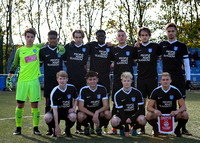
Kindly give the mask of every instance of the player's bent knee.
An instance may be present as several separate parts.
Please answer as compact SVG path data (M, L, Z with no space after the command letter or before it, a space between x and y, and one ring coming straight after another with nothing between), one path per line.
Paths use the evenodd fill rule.
M50 123L51 122L53 118L52 114L48 113L46 115L45 113L44 119L46 123Z
M112 127L116 127L120 124L121 120L119 117L114 117L111 119L111 123Z
M76 113L69 113L68 117L71 122L75 122L77 118L77 117Z
M187 112L185 110L182 114L182 118L186 120L190 117L189 116Z
M143 115L139 115L141 116L138 116L137 120L140 125L145 126L147 121L146 120L145 116Z
M81 122L86 118L86 115L84 113L80 112L78 114L78 121Z
M104 113L106 119L111 119L112 116L110 111L108 110L107 109Z
M152 113L150 112L149 111L146 115L146 119L149 120L151 120L152 116Z

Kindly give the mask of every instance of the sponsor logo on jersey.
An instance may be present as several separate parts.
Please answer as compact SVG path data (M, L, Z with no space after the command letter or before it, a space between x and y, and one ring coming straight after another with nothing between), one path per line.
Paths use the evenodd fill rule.
M174 96L172 95L170 95L170 100L173 100L174 98Z
M111 50L108 48L106 48L106 51L109 52Z
M32 62L37 60L37 57L35 53L34 55L30 55L32 56L25 57L25 62L27 63Z
M101 98L101 94L98 94L97 97L99 100Z
M82 51L85 52L86 50L86 48L82 48Z
M132 99L132 102L135 102L135 97L130 98Z
M152 51L152 49L148 49L148 52L151 53Z
M178 49L178 47L174 46L174 51L177 51Z
M130 55L130 51L126 51L126 55L129 56Z
M33 52L36 53L38 51L35 49L33 49Z
M68 99L71 99L71 94L69 94L67 95Z

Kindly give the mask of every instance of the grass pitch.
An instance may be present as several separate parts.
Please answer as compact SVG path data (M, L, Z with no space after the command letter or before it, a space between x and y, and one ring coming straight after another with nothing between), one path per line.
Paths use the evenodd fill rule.
M15 111L16 105L15 96L15 92L4 92L0 91L0 143L15 143L19 142L23 143L28 142L26 143L37 142L54 142L85 143L123 143L129 142L127 143L155 142L153 143L160 142L177 142L188 143L192 142L197 143L195 142L200 142L200 110L199 106L200 100L200 92L192 91L187 93L187 97L186 102L187 108L190 118L187 124L187 128L194 136L185 136L185 135L181 138L176 137L175 134L160 136L158 138L152 137L151 132L151 127L147 122L146 129L146 135L139 135L136 137L131 136L127 138L125 137L121 137L118 135L106 135L100 136L93 135L89 137L82 135L75 134L75 126L71 129L72 135L73 133L73 138L68 138L63 135L59 138L56 138L45 135L46 133L47 127L43 119L44 111L44 107L45 103L43 97L41 102L39 102L39 106L41 115L40 120L39 129L43 136L37 136L33 134L31 109L29 101L26 102L22 124L22 135L14 136L13 133L16 127L15 122ZM61 121L61 130L64 131L64 121ZM109 124L109 130L111 130L111 126Z

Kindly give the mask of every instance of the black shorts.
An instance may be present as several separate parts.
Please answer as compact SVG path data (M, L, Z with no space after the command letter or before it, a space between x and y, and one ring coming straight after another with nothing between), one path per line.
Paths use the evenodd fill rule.
M50 98L51 91L54 90L52 89L58 85L59 84L51 83L47 83L49 84L44 84L44 97L46 98Z
M143 98L147 98L148 96L148 99L150 95L153 90L157 87L158 87L158 79L156 76L155 78L151 78L143 79L137 78L137 89L141 91L143 96Z
M172 80L171 86L172 85L179 89L182 94L183 98L185 99L186 98L186 94L185 83L186 82L184 76L183 78L173 79Z

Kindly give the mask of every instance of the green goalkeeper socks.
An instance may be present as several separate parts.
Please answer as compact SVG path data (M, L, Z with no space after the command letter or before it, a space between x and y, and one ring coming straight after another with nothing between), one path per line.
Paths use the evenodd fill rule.
M34 127L38 127L40 116L40 112L38 108L32 108L33 124Z
M24 108L16 108L15 116L16 120L16 125L17 127L21 127L23 114L24 110Z

